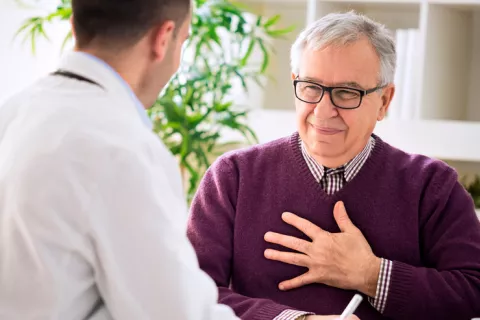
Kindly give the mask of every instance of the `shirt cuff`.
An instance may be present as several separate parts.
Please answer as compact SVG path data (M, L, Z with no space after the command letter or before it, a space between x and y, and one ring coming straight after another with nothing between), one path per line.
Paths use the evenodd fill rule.
M288 310L285 310L272 320L294 320L302 316L307 315L313 315L312 313L301 311L286 309Z
M382 258L381 263L379 277L377 284L376 294L374 298L368 298L369 303L379 312L383 314L387 301L388 296L392 270L393 262Z

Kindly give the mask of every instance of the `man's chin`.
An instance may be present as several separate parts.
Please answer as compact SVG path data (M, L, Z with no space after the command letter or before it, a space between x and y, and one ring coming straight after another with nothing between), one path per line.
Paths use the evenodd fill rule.
M341 139L343 132L341 132L333 134L329 133L330 134L324 134L315 130L311 130L308 135L309 139L310 140L314 143L325 144L337 144L344 140Z

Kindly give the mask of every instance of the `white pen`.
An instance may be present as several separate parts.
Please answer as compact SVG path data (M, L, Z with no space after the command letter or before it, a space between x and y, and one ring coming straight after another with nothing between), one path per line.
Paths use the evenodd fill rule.
M346 319L353 314L362 301L363 299L363 297L359 294L355 294L355 295L345 309L339 319L340 320L344 320Z

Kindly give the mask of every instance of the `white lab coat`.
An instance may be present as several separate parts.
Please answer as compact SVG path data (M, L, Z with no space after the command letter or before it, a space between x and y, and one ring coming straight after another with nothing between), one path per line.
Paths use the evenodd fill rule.
M82 53L69 53L62 61L60 68L77 73L102 85L103 89L89 83L50 74L0 106L0 320L81 320L220 319L236 319L230 308L217 304L217 289L213 281L199 268L195 253L186 236L187 210L176 160L147 126L148 122L131 91L116 73L102 62Z

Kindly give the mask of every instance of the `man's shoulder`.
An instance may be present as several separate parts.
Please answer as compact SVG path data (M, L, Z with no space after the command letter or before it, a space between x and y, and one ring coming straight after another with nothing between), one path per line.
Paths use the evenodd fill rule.
M254 162L258 164L267 161L271 163L281 161L285 161L292 153L292 145L295 134L276 139L271 141L237 149L236 150L228 151L219 158L220 161L226 161L238 164L252 164Z
M392 172L398 176L402 176L420 182L429 182L436 177L444 177L441 179L446 179L445 182L457 180L458 176L456 170L446 162L440 159L422 154L409 152L400 149L383 142L387 151L388 157L386 160L388 166Z

